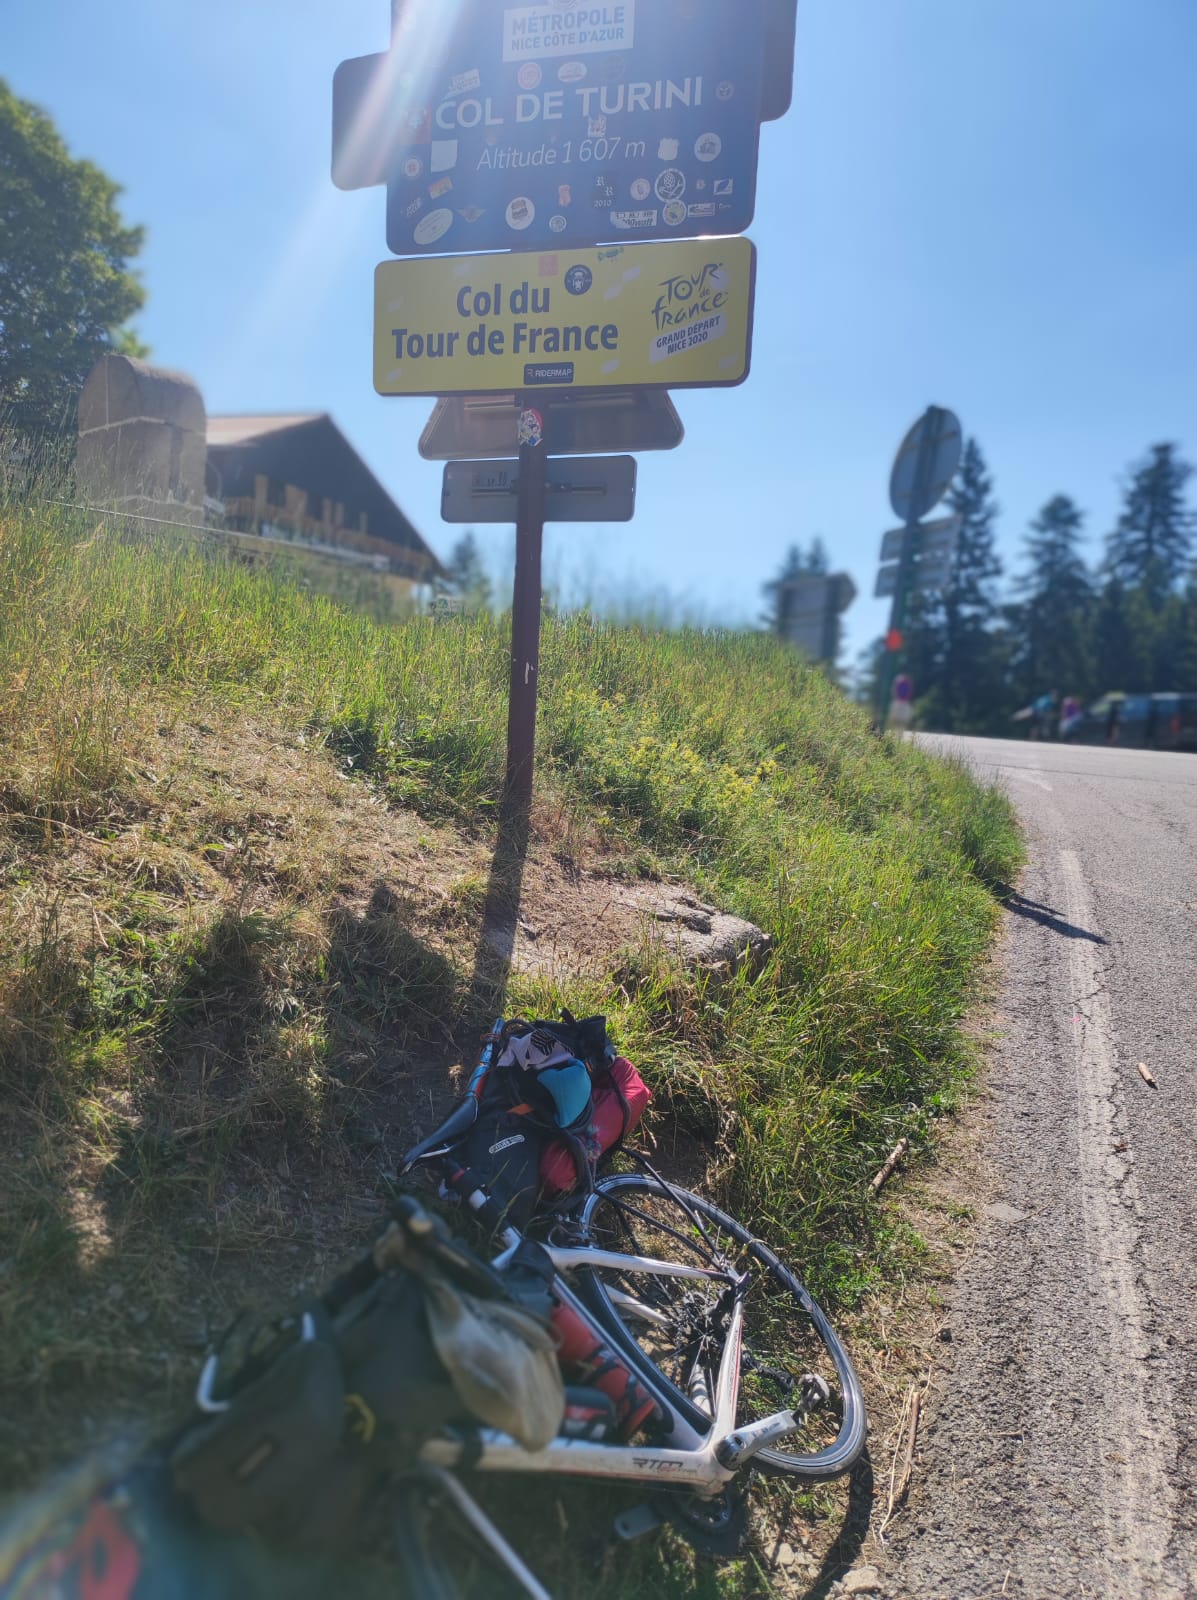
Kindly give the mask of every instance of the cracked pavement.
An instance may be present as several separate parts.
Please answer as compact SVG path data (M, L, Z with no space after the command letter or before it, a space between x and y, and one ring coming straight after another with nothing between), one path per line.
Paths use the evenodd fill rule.
M951 1339L932 1375L911 1498L881 1562L883 1592L894 1600L1091 1597L1095 1600L1197 1600L1197 800L1197 757L1177 754L926 736L928 746L962 757L1012 795L1026 826L1030 863L1007 909L996 1025L981 1116L995 1202L984 1209L976 1248L959 1273L950 1302ZM1154 1089L1137 1073L1139 1061L1155 1076Z

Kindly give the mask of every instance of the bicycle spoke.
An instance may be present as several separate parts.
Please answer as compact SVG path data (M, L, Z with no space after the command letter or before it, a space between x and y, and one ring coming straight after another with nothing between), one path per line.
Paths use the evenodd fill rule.
M819 1477L845 1470L864 1445L864 1420L859 1388L843 1349L800 1284L738 1224L702 1200L636 1173L605 1179L587 1205L585 1220L595 1245L616 1252L630 1247L647 1259L706 1266L742 1275L743 1336L736 1421L739 1426L793 1409L795 1430L761 1452L756 1462L762 1469ZM729 1305L727 1284L656 1276L647 1267L593 1270L593 1281L640 1351L677 1392L694 1404L699 1394L711 1395L726 1336ZM691 1225L698 1210L704 1214L701 1230Z

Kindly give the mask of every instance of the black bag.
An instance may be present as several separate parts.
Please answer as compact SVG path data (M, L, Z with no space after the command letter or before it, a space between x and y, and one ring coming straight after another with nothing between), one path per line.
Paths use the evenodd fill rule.
M169 1459L174 1485L210 1527L227 1532L253 1529L270 1540L309 1550L336 1547L352 1533L370 1491L389 1473L412 1462L421 1443L454 1423L475 1426L437 1354L429 1326L425 1280L439 1277L486 1299L515 1303L544 1320L548 1300L532 1294L518 1273L510 1286L408 1198L397 1207L401 1219L317 1301L246 1336L237 1352L225 1347L220 1363L231 1376L210 1398L227 1409L197 1418L176 1440Z
M209 1526L228 1532L252 1528L272 1540L310 1549L338 1544L353 1524L372 1485L389 1470L411 1460L422 1442L453 1421L469 1422L431 1343L421 1282L409 1273L383 1275L339 1319L335 1331L323 1311L308 1312L316 1337L299 1339L266 1363L265 1370L236 1387L228 1410L186 1432L170 1459L174 1483Z
M555 1042L566 1059L584 1063L589 1073L603 1072L615 1053L607 1034L605 1017L594 1016L578 1020L565 1010L561 1021L510 1019L484 1042L490 1063L475 1089L480 1106L476 1122L457 1150L461 1160L514 1226L523 1227L535 1211L541 1193L540 1156L551 1139L577 1142L579 1171L587 1170L586 1136L591 1121L592 1101L589 1093L568 1124L561 1124L559 1103L545 1086L543 1072L517 1064L533 1052L521 1049L527 1043L539 1043L541 1057L549 1060L548 1042Z

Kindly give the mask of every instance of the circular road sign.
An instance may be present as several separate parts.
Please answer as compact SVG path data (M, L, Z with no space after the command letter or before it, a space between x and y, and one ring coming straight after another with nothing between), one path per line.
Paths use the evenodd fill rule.
M906 522L917 520L940 501L947 490L958 467L962 448L962 435L959 421L950 410L931 406L911 428L898 450L891 473L890 500L894 513ZM923 470L920 474L920 460L925 457Z
M911 677L905 674L900 674L895 678L892 693L894 700L910 702L913 698L913 683Z

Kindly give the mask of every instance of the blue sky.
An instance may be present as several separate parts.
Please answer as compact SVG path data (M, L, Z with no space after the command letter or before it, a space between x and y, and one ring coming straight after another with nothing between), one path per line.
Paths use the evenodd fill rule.
M637 519L628 526L549 528L545 573L568 590L670 589L715 621L751 621L789 543L819 534L861 592L846 621L850 656L883 628L887 603L871 600L879 537L892 522L886 495L891 456L906 428L930 401L953 407L987 454L1001 505L1000 550L1013 562L1027 521L1053 492L1070 492L1085 509L1094 546L1117 515L1120 474L1156 440L1175 439L1197 458L1197 120L1192 109L1197 3L1178 0L800 0L794 108L763 130L754 239L760 251L753 372L743 388L678 395L688 437L676 452L641 456ZM373 265L385 256L383 191L337 192L328 178L330 82L338 60L386 46L388 0L0 0L0 75L52 114L74 153L91 157L125 187L124 214L149 230L141 265L150 299L137 325L159 361L194 375L211 411L330 410L437 551L447 553L459 531L439 522L440 466L420 461L415 446L431 402L377 398L370 382ZM510 533L493 527L478 534L497 571L505 564Z

